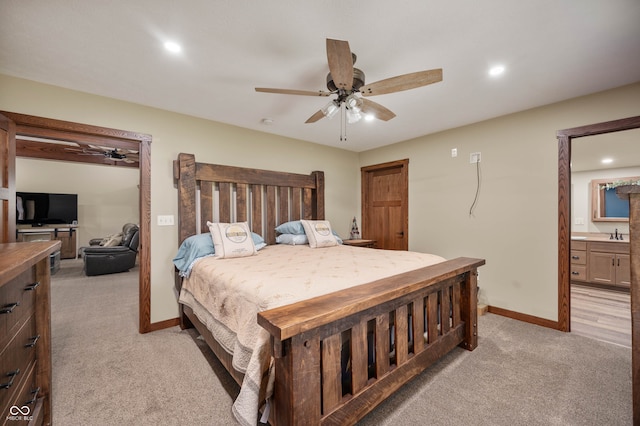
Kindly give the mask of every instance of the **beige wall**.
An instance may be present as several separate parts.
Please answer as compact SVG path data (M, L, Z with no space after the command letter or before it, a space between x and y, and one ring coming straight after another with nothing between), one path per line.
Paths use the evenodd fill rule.
M177 317L177 304L173 284L173 266L171 261L177 249L177 230L176 226L160 227L155 224L157 215L173 215L177 218L177 195L172 176L172 162L180 152L194 153L198 161L301 173L321 170L325 171L326 191L326 217L341 235L347 235L352 218L358 211L358 188L356 183L359 171L356 153L254 131L134 104L0 75L0 109L14 112L150 134L153 138L151 149L151 322L157 322ZM76 179L83 179L84 173Z
M359 167L409 157L410 224L409 237L410 249L440 254L446 257L469 256L487 258L487 265L480 270L481 299L495 306L552 320L557 319L557 151L556 130L640 114L640 83L419 138L359 154L276 136L97 96L90 95L0 75L0 109L29 114L145 133L153 135L151 194L152 323L174 317L178 311L173 289L171 260L177 247L176 227L157 227L156 216L170 214L177 216L176 191L173 184L171 164L179 152L195 153L199 161L303 173L324 169L326 176L326 201L327 217L341 235L347 236L351 218L359 212L360 198ZM482 152L480 194L473 216L468 214L476 191L476 167L469 163L469 153ZM451 148L458 148L458 157L451 158Z
M468 256L485 258L488 262L480 271L481 300L501 308L553 320L557 320L557 236L558 232L557 183L557 130L632 116L640 115L640 83L506 116L361 153L359 166L364 166L409 157L409 249L436 253L447 257ZM481 184L478 202L473 214L469 214L476 190L476 166L469 163L470 152L481 152ZM458 157L451 158L451 148L458 148Z

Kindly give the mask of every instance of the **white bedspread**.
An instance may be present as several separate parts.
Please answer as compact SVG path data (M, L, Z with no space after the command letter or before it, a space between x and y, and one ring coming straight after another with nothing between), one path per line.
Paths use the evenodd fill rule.
M234 415L241 424L255 426L257 419L259 406L262 402L258 397L261 381L272 378L272 364L269 333L257 324L257 313L265 310L365 283L443 261L442 256L413 252L367 249L341 245L333 247L312 249L308 246L276 245L265 247L255 256L231 259L203 258L195 263L189 278L184 281L179 301L189 306L219 342L233 357L233 367L246 375L240 392L233 406ZM271 384L267 390L267 398L272 394Z

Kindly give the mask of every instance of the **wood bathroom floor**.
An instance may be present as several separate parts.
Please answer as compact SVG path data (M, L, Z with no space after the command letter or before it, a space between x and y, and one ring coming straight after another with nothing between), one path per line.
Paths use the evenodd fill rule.
M571 332L576 334L595 339L631 348L631 318L630 293L571 284Z

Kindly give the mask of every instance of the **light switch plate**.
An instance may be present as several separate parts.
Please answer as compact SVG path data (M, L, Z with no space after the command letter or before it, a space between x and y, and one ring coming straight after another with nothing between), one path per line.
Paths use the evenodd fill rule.
M172 215L158 215L157 218L157 222L158 226L173 226L174 224L174 216Z

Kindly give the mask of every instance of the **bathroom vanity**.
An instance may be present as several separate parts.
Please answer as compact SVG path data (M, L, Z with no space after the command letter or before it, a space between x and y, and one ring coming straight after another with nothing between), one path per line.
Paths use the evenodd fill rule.
M630 249L628 238L622 241L608 238L599 234L592 236L585 235L572 236L571 247L571 282L592 284L612 288L629 290L631 281L630 270Z

